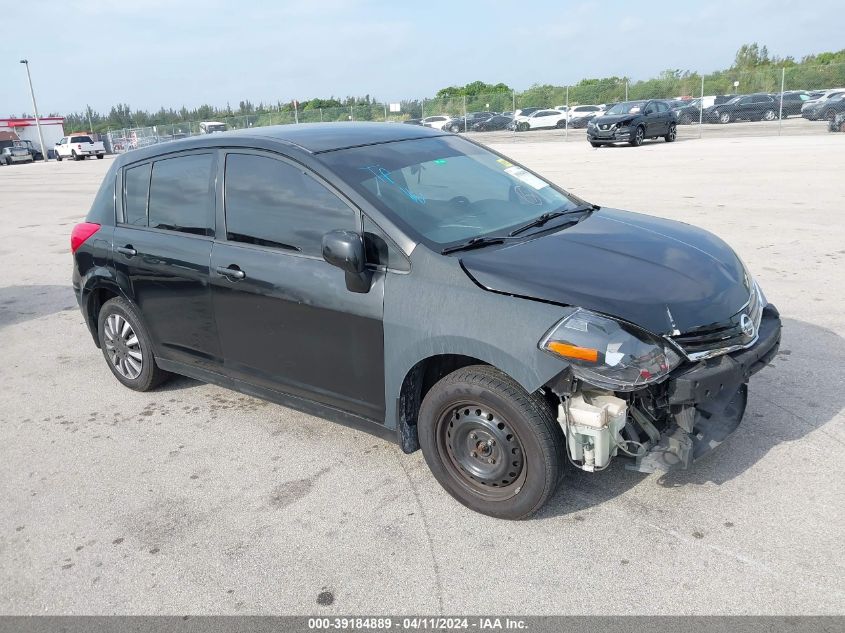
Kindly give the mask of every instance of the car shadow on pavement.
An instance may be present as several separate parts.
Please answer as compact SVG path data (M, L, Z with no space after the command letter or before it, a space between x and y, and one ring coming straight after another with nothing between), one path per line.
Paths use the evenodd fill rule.
M19 323L47 316L63 311L77 309L77 303L72 288L68 285L20 285L0 288L0 329Z
M841 363L845 355L845 339L829 329L794 319L783 319L783 336L780 351L769 367L765 368L751 379L749 386L749 401L742 423L735 433L722 444L693 464L690 469L659 474L656 483L666 488L710 484L720 485L741 475L762 459L779 444L798 441L826 424L845 408L845 366ZM558 492L538 514L537 518L574 514L600 504L622 494L645 479L648 475L624 469L626 460L616 458L605 472L589 474L569 465Z

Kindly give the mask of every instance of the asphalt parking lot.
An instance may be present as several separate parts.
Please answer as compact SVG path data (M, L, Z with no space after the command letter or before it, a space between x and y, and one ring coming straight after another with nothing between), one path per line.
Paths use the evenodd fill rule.
M845 479L845 309L845 135L820 135L756 138L710 138L592 150L586 143L522 142L494 146L592 202L683 220L714 231L736 249L784 316L783 346L773 365L753 378L745 420L733 437L688 472L647 476L625 470L620 459L603 474L571 470L551 503L533 520L513 524L475 514L453 501L430 476L420 452L405 457L396 446L330 422L187 379L174 380L153 394L131 393L113 378L87 332L70 287L69 230L83 218L110 160L0 167L0 213L4 226L0 263L6 274L0 286L0 492L0 614L467 613L574 614L845 614Z

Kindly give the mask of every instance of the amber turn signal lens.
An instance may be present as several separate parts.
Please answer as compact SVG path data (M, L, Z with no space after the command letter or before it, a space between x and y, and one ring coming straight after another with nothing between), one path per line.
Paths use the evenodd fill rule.
M585 348L560 342L550 341L545 345L548 350L565 357L592 362L598 362L598 350L589 348Z

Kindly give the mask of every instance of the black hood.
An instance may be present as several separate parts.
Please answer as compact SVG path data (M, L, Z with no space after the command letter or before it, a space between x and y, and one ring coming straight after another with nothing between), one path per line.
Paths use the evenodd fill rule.
M730 247L711 233L683 223L615 209L601 209L574 226L530 240L502 247L468 252L461 259L464 269L483 289L584 308L626 320L656 334L669 334L675 329L685 332L695 328L725 321L738 312L749 299L751 288L742 263Z

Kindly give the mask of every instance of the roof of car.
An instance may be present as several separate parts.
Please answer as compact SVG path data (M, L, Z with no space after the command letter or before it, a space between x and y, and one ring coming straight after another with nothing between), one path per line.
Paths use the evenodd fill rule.
M397 141L448 135L436 129L417 125L403 125L396 123L350 122L332 123L316 123L267 126L202 135L150 145L123 154L120 158L121 164L136 162L179 151L219 147L232 143L236 145L249 145L250 141L264 140L275 141L314 154L336 150Z
M312 153L317 153L353 147L434 136L439 136L447 134L436 129L420 126L409 126L392 123L360 122L338 122L334 123L316 123L270 126L251 129L247 132L227 132L226 136L240 134L244 136L273 138L293 144Z

